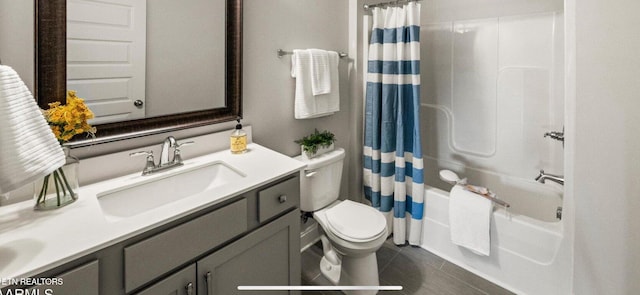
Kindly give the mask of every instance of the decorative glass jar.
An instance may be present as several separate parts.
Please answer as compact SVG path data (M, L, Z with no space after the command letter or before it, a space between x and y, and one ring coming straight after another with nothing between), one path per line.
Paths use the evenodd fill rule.
M78 175L79 159L70 155L70 148L62 147L66 157L66 161L65 165L57 169L52 173L35 182L34 190L35 210L49 210L61 208L76 201L78 197L78 187L79 189Z

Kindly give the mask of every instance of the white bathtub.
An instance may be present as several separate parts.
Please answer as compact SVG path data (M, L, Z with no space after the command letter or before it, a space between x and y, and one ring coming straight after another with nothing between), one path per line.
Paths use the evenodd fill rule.
M535 188L528 196L520 188L518 196L505 194L509 189L502 189L501 198L513 206L507 211L496 206L491 223L491 255L487 257L477 255L464 248L452 244L450 239L448 210L449 192L427 186L425 196L425 210L423 228L422 247L457 265L518 294L528 294L532 295L543 294L570 294L571 276L570 245L564 237L563 224L555 218L556 207L562 203L560 192L533 184L526 184Z

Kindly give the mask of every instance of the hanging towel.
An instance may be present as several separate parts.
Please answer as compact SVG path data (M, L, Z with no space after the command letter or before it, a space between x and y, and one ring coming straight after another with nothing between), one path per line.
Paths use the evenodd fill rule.
M294 113L296 119L305 119L314 118L331 115L339 110L340 99L339 98L339 84L338 67L339 57L337 52L329 52L329 70L331 78L331 89L330 93L317 95L314 96L312 90L312 68L311 53L307 50L303 50L295 49L291 59L292 65L291 74L296 80L295 86Z
M314 96L323 94L327 94L331 92L331 68L329 60L329 52L325 50L317 49L309 49L310 56L311 60L311 79L312 93Z
M461 185L455 185L452 189L450 194L449 209L449 216L451 240L454 244L465 247L477 254L486 256L490 256L490 221L493 203L489 200L474 193L466 190Z
M0 151L0 193L5 193L14 190L50 173L65 164L65 157L61 147L43 116L31 93L15 71L11 67L0 65L0 143L2 147Z

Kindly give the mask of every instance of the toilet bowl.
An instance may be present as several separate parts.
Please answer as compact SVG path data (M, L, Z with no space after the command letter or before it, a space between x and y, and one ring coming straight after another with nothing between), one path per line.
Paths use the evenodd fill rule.
M345 154L343 149L338 149L332 152L310 159L296 158L301 161L306 162L307 166L301 173L301 211L312 212L312 216L319 223L324 254L320 267L322 274L333 284L341 286L379 286L376 252L382 245L387 237L386 219L379 211L369 206L349 200L342 201L338 200L343 161ZM362 295L378 293L374 290L344 290L346 294Z

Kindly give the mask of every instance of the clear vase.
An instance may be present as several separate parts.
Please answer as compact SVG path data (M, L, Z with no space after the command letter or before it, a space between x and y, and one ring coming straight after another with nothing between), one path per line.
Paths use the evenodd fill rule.
M34 188L35 210L49 210L61 208L76 201L78 197L78 190L79 186L78 177L78 170L79 162L78 158L71 156L69 148L63 147L66 158L66 162L64 166L55 170L54 172L35 182Z

